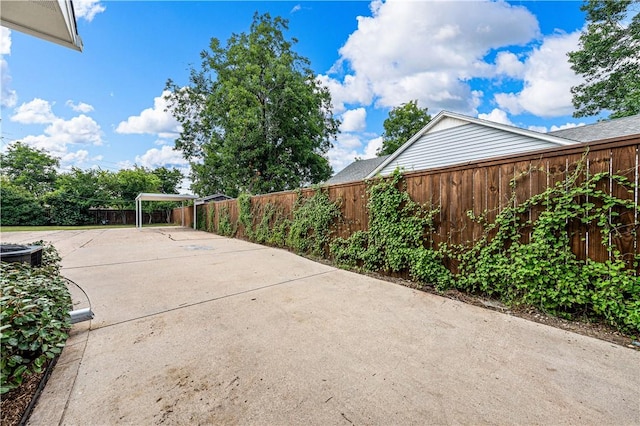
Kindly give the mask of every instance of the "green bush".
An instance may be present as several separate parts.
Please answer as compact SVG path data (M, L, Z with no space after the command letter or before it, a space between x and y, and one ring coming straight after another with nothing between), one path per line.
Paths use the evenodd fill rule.
M20 263L0 263L0 324L2 352L0 358L1 376L0 393L5 393L19 386L26 375L41 372L47 360L54 358L61 352L67 338L70 325L68 321L68 313L71 307L71 299L63 278L59 274L59 258L53 246L45 246L43 256L43 265L39 268Z
M8 179L4 177L0 177L0 203L2 210L0 217L0 225L5 226L36 225L44 225L48 223L47 213L39 200L31 193L22 187L15 185Z

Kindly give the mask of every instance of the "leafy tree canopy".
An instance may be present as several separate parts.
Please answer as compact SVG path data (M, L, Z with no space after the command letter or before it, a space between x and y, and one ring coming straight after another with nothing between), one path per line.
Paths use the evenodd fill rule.
M17 142L8 146L6 153L0 155L0 162L2 174L8 178L15 185L24 188L33 195L37 197L41 196L53 189L57 174L56 169L59 165L59 159L51 156L43 150L32 148L21 142Z
M391 154L413 136L431 120L431 116L428 113L428 108L419 108L417 104L417 100L413 100L391 110L388 117L383 123L384 130L382 147L378 150L377 155L380 156Z
M581 34L579 49L568 54L572 69L585 78L585 82L572 88L573 104L576 109L573 117L580 117L597 115L603 110L611 111L610 118L615 118L640 114L640 39L640 16L638 12L639 0L587 0L580 9L587 13L587 29Z
M171 111L184 129L175 143L192 165L193 190L201 195L219 192L236 195L240 192L263 193L290 189L327 179L332 173L326 154L337 134L339 122L332 117L330 92L318 82L309 66L309 60L299 55L292 49L295 39L287 40L284 35L289 23L281 18L255 14L249 33L233 34L224 47L216 37L211 40L209 49L201 52L202 64L200 69L192 69L188 86L182 87L169 80L166 85Z
M178 189L183 178L184 177L180 170L173 168L174 169L169 169L165 167L160 167L150 171L160 179L160 185L158 191L165 194L176 194L179 192Z

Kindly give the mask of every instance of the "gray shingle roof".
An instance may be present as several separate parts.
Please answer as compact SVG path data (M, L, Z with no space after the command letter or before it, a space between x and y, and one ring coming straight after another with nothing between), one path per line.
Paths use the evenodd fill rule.
M362 180L386 159L390 156L387 155L385 156L377 157L370 159L355 161L349 165L325 182L327 184L334 184L350 182Z
M593 124L566 129L550 132L548 134L564 138L581 142L588 142L617 137L631 135L640 134L640 114L637 115L599 122Z

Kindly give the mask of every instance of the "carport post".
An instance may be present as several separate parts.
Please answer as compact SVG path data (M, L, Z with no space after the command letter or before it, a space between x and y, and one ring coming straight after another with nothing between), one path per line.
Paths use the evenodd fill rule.
M136 211L135 215L136 223L136 228L139 228L139 216L138 216L140 200L137 197L136 199Z
M184 227L184 201L182 201L181 204L181 226Z
M196 216L197 214L195 198L193 201L193 229L196 230Z

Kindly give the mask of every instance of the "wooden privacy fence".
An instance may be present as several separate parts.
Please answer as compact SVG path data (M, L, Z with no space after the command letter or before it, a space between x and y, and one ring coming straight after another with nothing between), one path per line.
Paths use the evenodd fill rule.
M468 211L478 215L486 214L487 222L492 222L500 211L511 203L521 203L533 196L544 192L547 188L567 179L581 161L585 162L586 172L590 175L605 172L624 176L637 185L631 193L613 180L602 181L597 188L621 199L634 200L636 207L633 212L626 212L615 220L622 223L612 241L619 249L631 266L635 254L640 253L640 244L638 216L638 163L640 135L596 142L479 161L475 163L405 173L406 188L413 201L440 206L440 211L436 218L436 233L431 236L436 246L441 243L458 244L477 241L483 234L483 226L469 218ZM367 229L367 186L364 181L326 186L330 200L340 200L342 220L336 224L336 236L347 237L356 231ZM591 258L596 261L606 261L610 255L602 243L602 235L597 225L583 226L578 225L570 230L572 236L571 248L579 259ZM252 209L257 209L268 204L280 207L289 218L296 199L296 191L290 191L256 196L251 198ZM238 220L238 210L237 199L205 204L198 212L199 217L211 221L210 228L218 225L221 209L227 209L232 224ZM535 221L540 212L533 209L531 219ZM302 194L312 195L313 189L303 189ZM242 227L239 227L237 236L244 237ZM515 187L509 185L515 177ZM174 211L174 217L180 216Z

